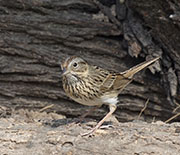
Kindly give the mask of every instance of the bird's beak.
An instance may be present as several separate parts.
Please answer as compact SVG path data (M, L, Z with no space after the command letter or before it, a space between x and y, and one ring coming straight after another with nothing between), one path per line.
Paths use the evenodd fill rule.
M63 68L61 76L63 76L69 73L65 68Z

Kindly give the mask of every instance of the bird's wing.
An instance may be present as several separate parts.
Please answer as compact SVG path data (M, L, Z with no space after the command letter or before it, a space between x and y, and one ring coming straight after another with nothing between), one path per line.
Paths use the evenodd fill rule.
M101 83L100 90L104 91L107 90L108 90L112 87L114 82L116 78L116 75L114 74L109 74L105 79L102 84Z
M124 77L123 74L110 74L103 83L100 88L100 90L104 92L112 90L116 90L120 91L123 90L124 87L129 84L132 80L132 79Z
M155 58L151 60L146 61L135 66L124 72L116 74L109 74L102 84L100 88L100 90L105 91L114 90L118 90L116 91L121 92L132 80L133 75L143 69L148 66L160 58L158 57L159 58Z

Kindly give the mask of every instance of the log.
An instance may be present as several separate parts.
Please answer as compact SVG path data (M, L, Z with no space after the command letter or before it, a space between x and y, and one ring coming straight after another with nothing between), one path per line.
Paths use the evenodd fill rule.
M134 1L127 0L123 2L116 0L96 1L98 0L65 0L61 1L55 0L44 0L40 1L32 0L13 0L0 0L0 100L0 107L6 107L7 111L20 109L39 110L52 104L54 106L45 110L48 112L54 112L65 115L68 117L76 117L88 111L89 107L80 105L69 99L65 94L62 87L60 63L66 58L73 55L81 56L91 64L97 65L106 69L121 72L149 58L161 56L160 62L136 75L133 82L119 95L119 104L115 114L119 121L133 121L144 107L147 100L149 99L146 109L142 113L140 119L148 121L159 120L166 120L179 112L180 90L180 48L178 8L180 4L178 1L163 0L150 2L144 0ZM90 117L99 119L103 117L107 111L106 105L91 114ZM173 121L178 121L180 118L176 117ZM1 111L1 115L4 110Z

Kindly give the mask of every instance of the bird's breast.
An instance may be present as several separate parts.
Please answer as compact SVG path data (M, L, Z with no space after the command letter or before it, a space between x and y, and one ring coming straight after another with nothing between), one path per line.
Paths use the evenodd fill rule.
M81 80L78 81L73 83L69 82L68 83L68 79L64 79L63 82L63 87L66 93L70 98L79 103L85 105L91 106L102 105L103 103L100 97L101 96L101 92L99 91L99 87L93 83L85 79Z

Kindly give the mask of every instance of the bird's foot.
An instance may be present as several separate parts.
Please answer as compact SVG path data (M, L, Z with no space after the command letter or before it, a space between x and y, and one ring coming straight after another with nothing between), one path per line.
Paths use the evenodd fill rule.
M84 136L89 136L93 135L93 133L99 128L95 127L89 131L80 135L83 137Z

